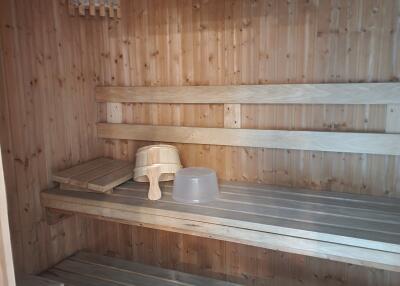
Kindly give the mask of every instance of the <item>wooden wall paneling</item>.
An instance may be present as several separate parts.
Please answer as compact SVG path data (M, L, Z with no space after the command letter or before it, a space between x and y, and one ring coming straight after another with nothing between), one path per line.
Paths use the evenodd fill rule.
M48 248L48 231L45 219L45 214L42 210L39 195L40 191L48 186L48 183L51 179L51 171L49 167L51 164L52 151L42 146L51 146L50 137L46 131L50 128L49 119L45 115L45 106L48 106L47 101L54 92L54 84L55 72L49 72L53 63L54 55L56 48L49 39L54 39L55 27L52 17L53 13L52 5L44 11L42 2L37 5L29 6L29 9L23 9L23 18L27 21L23 30L26 34L23 54L28 56L23 61L30 67L24 70L28 72L24 81L26 85L26 93L32 98L27 98L27 113L33 117L29 120L35 125L28 127L31 133L28 141L31 147L30 153L32 157L30 164L32 171L32 176L37 180L35 185L33 180L30 182L33 187L30 191L34 197L35 203L33 207L38 213L36 220L38 221L32 229L32 244L29 240L28 245L33 251L32 255L34 258L29 263L35 266L28 272L34 272L49 265L49 256L47 252L42 250ZM44 22L52 23L44 26ZM45 34L49 38L44 38ZM54 118L51 114L49 118Z
M362 73L368 58L382 48L381 57L390 58L386 46L369 45L369 36L362 38L362 19L370 16L362 3L356 1L314 2L281 3L277 1L259 1L255 3L226 0L224 4L224 23L209 23L213 13L204 16L203 11L209 12L214 3L210 5L201 1L162 3L169 10L178 5L178 14L182 12L182 66L179 72L184 84L208 84L215 80L210 71L215 63L207 64L205 70L200 68L208 62L208 55L216 49L212 34L214 29L225 26L223 42L217 44L225 46L221 61L224 69L223 78L216 84L278 83L287 82L288 77L293 82L330 82L367 81L365 75L377 73L380 81L389 81L394 72L387 68L377 71L373 68L366 73ZM285 159L285 154L277 156L275 150L261 149L256 153L250 148L224 147L224 161L216 165L220 176L234 180L247 180L242 175L250 170L245 176L257 169L266 170L257 172L257 179L266 182L278 182L306 187L330 189L384 195L390 180L380 187L372 183L374 175L382 165L390 166L390 160L386 162L385 156L376 156L377 163L372 161L372 156L301 151L291 151ZM385 127L381 125L383 115L381 110L377 111L378 117L373 117L371 107L357 106L298 106L292 107L265 106L255 107L242 105L242 128L286 129L383 132ZM317 285L324 281L327 285L372 283L374 277L380 281L396 280L395 275L357 267L274 252L266 254L272 256L264 269L257 274L250 275L255 265L246 261L245 254L253 252L244 246L236 257L237 265L230 268L230 272L255 284L270 281L280 284L306 283ZM140 21L161 22L148 17L148 6L136 0L133 4L139 24L135 24L134 46L130 48L130 62L139 69L144 68L143 42L152 35L140 25ZM151 121L150 108L147 104L133 104L132 111L134 122L127 118L127 123L175 125L171 123L172 108L159 108L157 118ZM205 159L215 146L178 145L185 165L215 165ZM217 127L211 122L206 124L201 117L208 107L188 105L181 108L179 125ZM135 86L149 85L160 78L156 85L169 86L172 75L163 76L165 61L159 56L156 61L157 75L151 80L142 80L146 72L131 73ZM189 246L189 252L184 252L183 257L188 256L187 261L197 261L196 251L190 249L211 243L193 239L193 243L185 242L187 238L183 237L178 242ZM250 38L258 24L260 32L259 44L246 43L244 39ZM163 42L170 36L170 30L160 28L155 42ZM399 5L392 1L376 13L386 20L391 5ZM259 68L258 74L244 74L248 67L242 68L244 62ZM142 240L149 239L149 245L158 235L143 232ZM258 17L250 17L252 7L259 7ZM234 171L223 170L230 161L235 167ZM220 112L218 108L210 109L210 113ZM294 34L300 40L290 41ZM153 260L142 254L141 259ZM364 51L358 52L364 46L369 47ZM264 251L257 248L256 253L260 254ZM186 267L195 271L201 271L193 267ZM239 31L247 24L247 30ZM290 27L284 29L284 22ZM142 244L138 243L135 247L140 248ZM158 15L166 15L157 10ZM280 42L288 43L282 47ZM381 37L383 32L376 31ZM363 67L358 65L363 60ZM206 118L214 116L209 113ZM259 15L267 15L265 19ZM160 114L161 110L168 114ZM167 25L173 21L167 20Z
M107 21L108 34L103 32L104 44L109 52L107 58L105 58L110 78L108 80L113 84L122 85L126 85L129 83L130 73L129 65L127 62L129 59L126 50L127 49L126 44L125 35L129 34L127 24L121 21L109 19ZM107 245L109 250L108 255L117 256L123 255L121 252L121 240L129 239L124 232L120 233L120 227L118 224L108 223L104 222L103 226L105 238L101 245ZM126 141L106 141L106 147L105 154L111 157L120 159L124 158L124 155L127 143ZM107 122L112 122L119 123L123 122L124 113L123 112L123 105L119 103L107 103ZM116 242L112 242L111 232L117 237ZM97 231L102 231L101 228Z
M32 169L30 166L30 152L31 148L26 139L29 138L28 132L32 130L32 112L27 113L26 111L29 107L26 106L24 95L28 93L26 84L31 80L24 71L19 60L23 55L23 51L21 47L21 32L16 32L16 26L27 27L22 23L18 22L15 14L18 6L16 2L6 8L9 15L5 16L10 27L15 27L11 33L3 35L10 46L13 50L5 51L10 54L5 59L5 68L8 72L8 76L7 82L9 82L8 94L14 94L9 98L10 120L21 127L25 126L30 128L11 129L12 142L22 142L14 147L15 172L20 175L16 185L19 199L19 206L25 206L24 210L20 208L22 240L22 245L24 252L29 251L32 256L34 250L30 246L31 243L35 243L34 235L34 231L31 226L37 222L37 214L34 202L34 192L36 181L33 177L32 180L33 184L30 184L30 177L32 174ZM22 84L16 84L15 79L22 79ZM27 117L30 117L30 122L27 122ZM35 259L39 258L36 254ZM27 162L27 168L24 166ZM9 48L6 45L5 49Z
M62 127L70 124L63 110L72 110L72 105L69 100L69 94L72 94L74 84L71 82L74 77L71 72L72 64L72 48L67 44L72 42L72 33L70 28L67 24L69 19L63 12L62 6L52 5L53 14L54 28L58 33L51 33L49 38L44 38L44 43L49 43L44 45L44 49L49 52L53 51L58 55L51 64L46 65L47 72L51 72L52 68L56 67L57 73L53 73L52 81L57 80L58 85L53 85L47 96L45 101L48 106L53 106L48 111L45 122L48 122L48 127L49 132L45 133L49 142L47 150L48 153L46 157L55 168L59 168L64 165L60 162L67 161L70 165L72 158L68 155L72 153L67 146L71 146L72 136L68 129ZM51 134L58 134L57 140L53 140ZM56 91L59 95L58 97L52 96ZM51 167L47 172L52 172Z
M11 175L6 178L7 186L11 186L10 193L10 202L18 213L20 220L12 216L13 245L17 271L36 272L46 268L80 247L76 231L80 226L80 221L72 219L67 220L51 228L46 225L38 198L40 190L51 185L50 175L53 170L99 154L96 138L90 139L90 128L94 132L93 125L95 121L93 88L94 84L77 79L82 74L81 52L73 52L80 49L79 33L72 35L71 18L66 13L62 2L41 2L37 5L8 1L4 1L1 11L4 15L1 29L3 66L6 71L7 91L4 98L9 112L3 113L6 123L2 125L2 142L10 142L6 152L9 156L7 171L10 175L13 170L19 177L18 182ZM83 92L85 83L89 84L90 95ZM86 111L93 116L85 117ZM79 26L74 26L76 31L80 31ZM92 121L88 126L86 121Z
M48 100L52 99L51 95L54 91L54 86L51 84L55 74L48 73L49 67L53 62L52 61L54 55L55 43L51 48L43 43L48 43L44 37L46 34L49 38L54 39L55 30L55 25L53 23L46 28L44 25L40 25L40 29L36 37L32 37L32 41L30 49L30 61L36 60L42 64L34 64L33 62L29 65L32 69L30 81L33 88L32 95L34 106L34 112L31 113L37 117L34 130L38 133L37 137L42 141L36 145L36 156L39 160L40 167L37 168L38 176L40 183L39 189L46 187L51 177L51 171L49 167L51 164L52 154L57 153L51 148L42 148L43 145L51 146L50 133L44 130L49 130L53 131L50 118L54 119L54 110L49 111L50 115L48 118L44 116L44 108ZM31 7L32 22L36 23L40 23L42 18L44 18L51 23L52 21L53 9L52 5L46 13L41 13L42 5L34 5ZM28 32L33 36L33 31ZM42 92L43 97L39 96Z
M53 164L64 166L64 161L75 160L71 157L78 153L66 146L70 146L73 135L66 130L65 127L69 115L75 117L75 114L71 114L65 113L71 105L66 97L73 94L68 87L70 87L68 79L72 77L68 72L68 67L71 60L65 60L61 55L65 53L69 53L71 49L64 46L65 37L69 38L66 32L67 26L60 24L66 16L62 12L63 6L59 6L58 2L53 2L50 6L46 6L45 2L38 6L37 13L35 14L37 21L41 21L41 37L35 37L38 44L38 53L43 52L44 63L43 64L43 70L39 73L46 77L41 81L47 86L43 89L47 91L41 104L49 109L48 113L44 112L38 113L43 115L43 126L38 127L45 131L52 130L49 132L44 132L45 148L46 160L47 166L43 169L47 171L46 182L42 185L39 191L47 187L51 179L52 168ZM47 256L47 261L37 266L34 272L44 269L69 255L76 250L77 239L75 235L77 227L75 219L71 217L49 228L47 226L45 220L41 225L39 231L47 236L45 239L39 239L44 244L39 250L41 254ZM57 93L61 95L58 97L53 96ZM56 138L51 135L58 134ZM46 249L49 251L42 251Z
M359 285L375 285L381 282L385 285L396 285L399 278L398 273L379 270L320 259L313 258L254 247L228 242L224 242L211 239L203 239L193 236L133 226L127 226L132 230L133 252L132 260L157 266L161 266L196 274L201 274L247 285L305 285ZM99 253L118 256L120 255L114 252L115 246L109 244L97 245L98 249L93 249L93 243L90 249ZM159 246L164 243L168 244L168 249ZM172 261L166 257L173 257ZM104 222L100 222L104 226Z
M3 49L7 83L7 104L11 107L6 124L10 150L4 151L10 175L13 170L24 175L18 183L11 175L6 178L7 186L17 185L11 192L10 202L18 206L18 211L11 210L12 232L17 265L29 254L31 246L27 243L19 244L23 224L19 220L27 221L23 194L38 187L25 188L35 171L26 171L15 158L26 158L32 149L14 143L30 137L31 131L22 132L23 118L34 118L30 125L37 129L45 119L41 129L52 132L34 132L36 145L41 145L47 167L39 172L39 186L52 171L100 154L96 148L97 140L89 133L95 131L83 124L94 124L93 82L89 73L93 69L98 76L97 84L106 85L129 84L130 86L169 85L264 83L301 82L317 83L322 81L339 82L377 80L381 81L398 80L399 75L398 42L397 13L400 6L396 0L381 2L346 1L328 2L304 1L285 3L278 1L178 1L122 1L123 12L130 15L121 19L122 28L109 30L109 20L69 18L66 7L47 0L36 6L34 14L26 19L20 19L26 12L16 11L10 0L2 3L1 33L6 42ZM216 168L220 177L236 180L255 179L264 182L277 182L299 186L385 195L392 195L399 190L399 179L394 176L400 167L398 156L384 156L354 155L298 151L277 155L275 150L231 147L222 147L177 144L186 165L202 165ZM275 124L281 127L337 131L383 131L379 123L386 114L378 110L375 117L371 117L372 107L367 111L362 107L346 107L345 115L333 106L321 111L319 106L279 108L275 106L251 108L242 104L242 127L251 122L258 126ZM356 267L343 269L344 265L320 260L311 260L275 253L268 269L252 274L254 285L267 276L275 281L287 282L290 276L316 284L322 281L333 284L358 284L368 280L395 283L397 277L391 273ZM167 107L158 105L134 104L122 107L122 120L138 124L161 124L223 127L223 107L202 107L174 105ZM50 230L44 225L25 224L28 228L43 231L49 239L55 238L49 250L45 250L49 262L62 256L63 252L80 246L72 241L78 238L74 228L84 229L84 222L70 220ZM42 98L21 106L17 101L31 98L23 92L32 90L30 86L16 84L18 68L34 65L25 71L25 78L31 78L35 73L39 80L31 93ZM136 147L147 143L130 141L124 149L117 144L119 140L106 140L107 149L103 153L122 157L126 147L132 161ZM40 35L35 34L24 40L25 34L13 27L13 17L26 26L30 24L44 32ZM44 61L44 67L35 59L17 56L19 50L35 53L43 49L53 58ZM246 247L238 256L237 270L230 269L240 277L241 269L253 269L243 256L248 251ZM129 71L111 56L111 49L122 50L124 64L126 52L129 60ZM89 245L94 243L103 228L99 227L95 235L81 231L82 239ZM36 115L40 110L37 105L42 99L45 104L42 116ZM19 44L33 42L33 52ZM27 111L35 113L17 118L13 115ZM232 170L224 170L229 161L236 167ZM84 48L98 48L91 54L85 53ZM57 249L57 242L61 244L58 254L52 254L52 248ZM206 157L216 153L216 160L209 162ZM326 13L330 15L331 24L322 19ZM131 43L125 47L118 46L126 39ZM158 55L150 57L157 48L162 44ZM107 243L103 240L98 244L98 251ZM43 240L39 234L39 247L42 251ZM201 240L198 245L206 246L210 242ZM44 164L42 159L37 159L36 167ZM38 270L46 265L40 266L25 265ZM84 80L77 79L83 69ZM113 81L111 73L112 69L117 70ZM166 254L177 259L181 254ZM103 107L99 111L102 117L106 113ZM391 175L384 174L385 170L393 170ZM181 246L186 237L177 240ZM220 126L213 126L216 117ZM365 114L370 122L363 123ZM39 81L46 78L51 82L46 83ZM54 25L55 31L45 29ZM380 184L376 174L383 178ZM204 265L210 264L204 256ZM111 225L108 231L116 231Z
M80 21L84 18L78 17L69 19L69 25L66 26L66 34L70 41L70 44L67 48L69 52L65 60L69 61L70 66L68 70L67 79L69 82L69 97L64 98L63 109L69 111L64 113L66 124L67 125L72 127L67 131L67 135L70 141L67 149L70 153L70 158L71 162L77 161L79 157L79 147L85 148L81 144L82 130L79 125L81 118L81 114L80 113L83 108L84 102L80 102L79 98L85 98L82 82L83 75L82 70L82 63L80 57L81 55L85 56L84 51L81 50L80 43Z
M93 111L93 103L92 99L93 93L91 86L85 83L90 80L90 70L92 66L90 51L89 52L86 39L88 36L87 31L90 24L84 21L88 19L80 18L75 19L74 23L77 27L73 30L74 40L74 46L73 53L76 60L75 69L78 90L74 98L75 104L75 109L77 109L77 114L74 114L74 119L77 125L76 129L78 132L78 143L77 147L78 151L77 155L81 158L87 158L89 155L89 146L93 141L94 133L89 122L93 122L95 120L96 116ZM84 99L81 104L79 99L81 95Z
M166 66L170 68L168 74L172 77L169 81L170 85L183 85L182 67L182 62L183 58L182 51L182 39L183 35L182 30L183 22L182 15L180 12L181 6L179 2L175 2L175 4L172 8L167 6L168 18L173 22L168 25L170 37L169 42L170 44L168 48L169 54L168 58L170 63ZM179 110L176 112L179 113Z
M93 37L94 35L89 33L91 24L89 19L80 18L77 22L79 26L76 31L78 42L79 43L77 51L80 55L79 74L77 78L80 82L81 89L78 94L86 98L81 106L81 108L77 119L79 123L79 137L80 141L79 146L79 158L86 158L90 155L89 146L95 145L95 131L90 124L96 120L97 120L97 115L93 106L93 90L90 88L97 83L92 78L92 71L94 64L92 59L94 52L91 48L91 43L94 43ZM91 84L87 84L86 82L91 82Z
M7 193L9 213L9 222L13 227L11 230L11 238L13 242L13 254L15 259L16 269L20 269L21 267L22 260L20 259L23 255L22 237L21 224L18 193L16 188L15 159L14 161L12 140L8 134L8 130L10 130L10 111L8 108L9 102L6 94L12 90L9 88L15 88L15 86L8 86L6 81L8 78L5 73L6 67L6 58L12 56L12 41L5 41L6 36L11 35L11 29L5 29L5 27L13 27L9 17L4 14L10 10L9 3L2 2L0 12L0 28L0 98L1 102L0 107L1 120L0 131L0 136L2 151L3 165L5 166L3 170L4 174ZM10 61L7 62L9 66L8 75L14 74L16 68L10 65Z
M192 22L193 16L193 7L194 3L189 2L184 2L178 5L178 13L181 18L181 42L182 64L181 69L182 85L188 85L194 83L194 75L193 52L194 54L193 43L194 33L192 33L194 23Z

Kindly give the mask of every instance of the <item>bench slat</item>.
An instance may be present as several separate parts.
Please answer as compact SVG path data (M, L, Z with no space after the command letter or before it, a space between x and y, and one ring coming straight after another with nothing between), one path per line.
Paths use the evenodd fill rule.
M170 204L162 200L155 202L148 201L130 196L119 196L118 191L114 191L115 194L104 196L100 194L81 193L63 190L56 192L45 192L44 194L49 200L48 207L55 208L54 201L59 200L61 206L67 202L78 205L84 210L88 204L94 205L107 211L108 210L120 209L131 212L144 213L167 217L178 218L184 217L189 221L199 221L259 231L270 232L337 243L400 253L399 236L397 235L380 232L357 230L336 226L331 226L313 222L310 216L310 222L289 220L281 217L247 215L240 212L230 211L226 211L218 209L201 209L201 206L183 205Z
M103 256L91 253L85 252L80 252L70 258L73 260L91 263L99 264L123 270L137 272L145 275L154 276L160 279L164 279L168 281L175 281L185 283L192 285L207 285L211 286L228 285L235 285L227 282L214 279L172 270L162 268L143 264L110 257Z
M151 214L140 211L138 212L131 209L125 209L119 205L115 205L114 208L104 206L109 204L102 204L94 200L70 200L63 196L61 200L59 196L52 197L49 193L44 193L42 199L44 206L51 207L57 209L70 211L100 219L112 221L127 224L147 227L193 235L251 245L270 249L311 256L387 270L400 272L400 253L381 251L374 249L363 248L354 246L326 242L309 238L294 237L270 232L266 232L256 231L206 222L189 220L182 216L178 218L162 216L155 214Z
M329 215L340 218L361 219L370 222L381 222L387 224L395 224L400 226L399 215L394 210L391 212L381 211L377 211L374 209L367 209L343 206L321 202L311 202L303 200L277 198L273 196L260 196L242 195L238 193L231 193L229 189L220 188L220 194L218 200L210 204L203 204L199 206L211 206L211 205L219 202L224 203L230 203L242 208L246 212L253 211L257 208L264 207L293 210L325 215ZM144 199L148 191L148 187L146 185L140 186L129 185L128 188L125 184L117 188L119 189L114 195L125 195L129 197L135 196ZM171 201L172 186L165 186L164 184L163 189L164 199L178 204L180 202ZM233 207L215 206L224 209L233 210ZM367 228L371 228L369 224Z
M70 286L122 286L120 285L122 284L109 281L105 281L91 277L83 276L79 274L64 271L56 269L52 268L54 269L49 270L42 274L40 275L43 276L43 277L59 281L64 283L65 285Z
M255 240L251 240L252 245L271 245L271 241L265 240L268 235L278 235L282 237L291 237L312 245L317 241L328 243L330 247L339 245L343 248L349 247L351 252L356 248L379 252L372 260L378 259L384 251L388 255L400 256L400 211L394 206L379 198L363 197L358 201L353 199L346 194L335 193L319 196L319 192L301 191L288 189L271 190L266 186L256 188L226 184L222 184L220 197L216 201L205 204L185 204L174 201L171 196L171 185L163 185L163 199L154 202L147 200L147 184L128 182L115 189L113 194L109 195L82 193L67 191L47 191L42 194L44 206L61 209L92 215L105 217L114 220L122 220L132 224L149 224L161 229L171 229L203 235L199 229L199 225L205 228L221 227L230 233L217 233L207 230L207 234L223 239L237 242L248 241L247 237L237 238L239 233L257 233ZM314 256L324 257L327 250L319 248L313 252ZM334 257L347 257L354 254L342 252ZM278 245L279 249L287 249L287 245ZM400 199L393 199L393 203L400 203ZM380 206L379 210L374 209L375 205ZM310 254L310 249L305 251ZM262 187L265 191L264 197Z
M124 260L84 252L80 252L65 260L43 273L41 276L63 282L68 285L81 286L114 286L121 285L132 286L137 285L150 286L163 285L167 286L200 285L220 286L224 285L229 286L233 286L237 284L219 280L162 268L146 265Z

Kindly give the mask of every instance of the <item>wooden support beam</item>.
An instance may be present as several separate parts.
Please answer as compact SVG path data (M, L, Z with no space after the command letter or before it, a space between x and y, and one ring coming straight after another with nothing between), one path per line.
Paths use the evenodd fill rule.
M400 104L397 105L393 104L391 105L387 105L386 124L386 132L389 133L400 133Z
M89 9L89 13L91 16L95 16L96 14L96 9L95 5L94 0L90 0Z
M48 225L54 225L58 223L75 215L75 213L64 211L48 208L46 210L46 220Z
M101 2L99 9L99 14L101 17L105 17L106 16L106 12L104 11L106 11L104 2Z
M79 15L84 16L85 16L85 8L84 4L80 4L78 9L79 13Z
M335 104L400 104L400 83L364 83L360 84L292 84L270 85L247 85L225 86L196 86L174 87L96 87L96 99L98 102L157 103L181 103L194 104L198 103L223 104Z
M224 127L227 128L241 128L241 105L239 104L225 104L224 107Z
M294 131L276 130L239 129L221 128L210 128L188 127L118 124L103 123L97 123L97 135L101 138L135 140L180 143L220 145L250 147L305 150L370 154L393 155L400 155L400 135L394 134L363 133L335 132Z

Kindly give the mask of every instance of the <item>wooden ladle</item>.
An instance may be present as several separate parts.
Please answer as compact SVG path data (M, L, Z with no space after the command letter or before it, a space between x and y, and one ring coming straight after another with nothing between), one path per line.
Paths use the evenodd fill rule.
M159 181L161 174L161 170L159 166L150 166L152 167L148 167L146 174L149 180L150 184L148 195L149 200L159 200L161 197L161 191L159 185Z

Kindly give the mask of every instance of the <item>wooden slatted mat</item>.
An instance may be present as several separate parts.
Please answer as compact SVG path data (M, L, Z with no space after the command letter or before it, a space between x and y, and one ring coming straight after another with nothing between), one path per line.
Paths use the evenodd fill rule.
M129 181L115 189L112 195L107 195L51 190L42 193L42 201L46 207L81 213L89 215L100 216L104 219L116 220L128 223L230 241L279 250L391 270L400 271L400 199L375 197L342 193L311 191L270 186L230 183L220 185L220 197L215 201L205 204L190 205L174 201L171 194L172 184L162 184L163 196L160 201L148 201L147 196L148 185Z
M19 286L62 286L65 284L64 283L56 281L57 280L47 279L47 278L30 275L21 275L17 277L16 281L16 285Z
M167 286L186 285L206 285L210 286L237 285L232 283L171 270L156 267L104 256L82 252L80 252L60 263L51 269L42 274L43 277L59 281L72 286L118 286L123 285L127 286L134 285L152 286L163 285Z
M99 158L94 160L75 166L66 170L64 170L53 175L53 180L60 183L62 189L84 191L102 192L102 193L111 191L115 187L127 181L133 177L133 164L126 161L114 160L106 158Z

